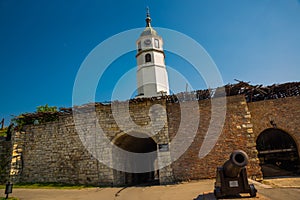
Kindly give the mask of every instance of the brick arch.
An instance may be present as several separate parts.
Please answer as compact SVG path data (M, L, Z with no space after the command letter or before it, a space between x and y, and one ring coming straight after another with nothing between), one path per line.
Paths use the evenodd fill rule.
M275 128L285 133L290 136L293 140L296 146L298 153L299 156L300 154L300 142L298 138L297 139L297 134L291 131L284 127L278 127L280 128ZM273 128L268 128L271 129Z
M300 173L299 147L296 139L292 135L281 129L275 127L273 128L268 128L263 131L257 136L256 143L256 147L258 151L258 157L260 161L260 166L261 164L263 174L265 177L270 176L296 175Z
M268 128L264 130L257 136L256 141L257 142L263 137L265 136L263 135L272 134L281 134L282 137L286 137L287 140L289 140L294 143L296 148L297 148L297 150L299 149L296 138L294 138L292 134L290 134L286 131L282 129L278 128ZM269 139L271 140L275 138L273 137L271 138ZM283 142L281 141L280 141L281 143Z
M129 134L125 133L122 132L116 136L115 137L112 141L112 143L124 149L125 150L131 151L137 153L145 153L157 150L157 142L151 137L149 137L143 133L139 133L135 132ZM137 137L140 135L142 135L142 137Z
M279 126L275 126L275 127L271 125L269 120L266 120L265 125L262 125L262 127L259 123L258 127L256 123L255 126L256 130L255 132L255 136L254 140L257 141L257 140L262 133L268 131L268 130L272 130L276 129L281 131L285 133L291 137L295 143L298 151L299 156L300 154L300 140L298 133L294 132L293 130L289 130L289 128L280 124ZM259 130L258 128L259 126Z
M117 133L119 134L117 134L111 139L111 143L116 144L114 143L120 139L120 138L128 135L134 137L136 136L136 138L151 138L157 145L158 143L158 138L155 136L152 137L150 134L151 133L148 133L142 130L139 130L135 131L131 131L128 133L122 132L124 131ZM141 135L140 137L138 136Z

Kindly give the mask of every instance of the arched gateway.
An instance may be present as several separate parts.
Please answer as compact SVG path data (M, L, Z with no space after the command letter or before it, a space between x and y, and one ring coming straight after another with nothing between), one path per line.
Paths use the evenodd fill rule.
M295 175L300 173L300 164L298 150L297 145L293 138L289 134L284 131L280 129L274 128L270 128L263 131L258 137L256 143L257 145L258 155L263 174L264 177L277 176Z
M118 152L113 152L113 162L122 165L126 165L127 168L133 171L139 165L144 165L147 172L142 173L126 172L114 170L114 181L115 181L114 185L129 185L150 184L154 184L159 183L159 171L154 169L157 169L157 144L152 138L142 134L143 133L135 133L131 135L127 134L122 134L116 137L112 142L118 147L128 152L137 153L141 154L142 153L147 153L154 152L153 156L150 157L145 155L145 159L141 160L133 160L123 155L118 155ZM141 136L143 137L135 137L132 135Z

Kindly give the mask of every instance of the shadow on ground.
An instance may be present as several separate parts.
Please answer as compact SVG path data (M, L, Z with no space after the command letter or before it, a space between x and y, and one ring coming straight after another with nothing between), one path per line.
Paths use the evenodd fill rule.
M193 200L217 200L217 199L214 194L215 193L210 192L212 193L208 193L200 195L196 198ZM254 197L246 196L236 195L234 196L228 196L221 198L218 199L250 199Z
M207 193L205 194L199 195L198 197L193 200L216 200L215 195L214 197L214 193Z

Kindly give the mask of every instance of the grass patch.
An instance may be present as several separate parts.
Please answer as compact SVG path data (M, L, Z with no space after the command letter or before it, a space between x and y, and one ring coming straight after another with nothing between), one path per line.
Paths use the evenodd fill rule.
M19 200L19 198L11 197L9 197L8 200L14 200ZM6 197L0 197L0 200L7 200L7 199L4 198Z
M6 137L7 133L7 128L3 128L5 129L0 129L0 137ZM1 198L0 200L2 200Z
M97 186L87 185L72 185L68 184L54 183L22 183L20 184L15 184L14 183L13 188L32 189L77 189L92 188ZM0 185L0 189L4 189L5 187L5 185ZM0 200L2 200L1 198Z

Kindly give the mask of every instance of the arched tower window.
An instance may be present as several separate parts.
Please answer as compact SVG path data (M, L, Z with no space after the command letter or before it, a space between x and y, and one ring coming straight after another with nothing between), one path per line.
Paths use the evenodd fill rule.
M150 54L146 54L145 57L145 62L151 62L151 55Z
M155 48L160 48L159 45L159 40L157 39L155 39Z
M138 52L142 50L141 46L141 42L138 42Z

